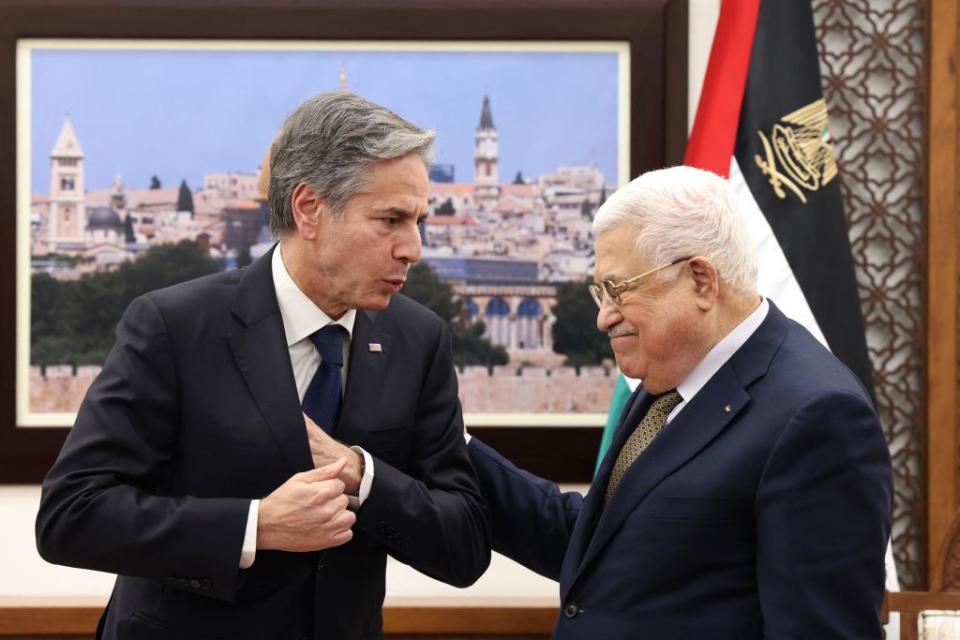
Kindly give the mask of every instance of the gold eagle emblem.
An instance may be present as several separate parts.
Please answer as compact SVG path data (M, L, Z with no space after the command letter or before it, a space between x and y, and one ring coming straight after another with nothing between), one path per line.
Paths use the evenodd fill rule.
M782 199L786 197L785 188L793 192L803 203L808 202L804 191L816 191L830 182L837 175L837 166L830 142L826 103L822 98L783 117L779 123L774 124L768 136L762 131L757 131L765 153L755 155L755 162L762 173L767 176L775 194Z

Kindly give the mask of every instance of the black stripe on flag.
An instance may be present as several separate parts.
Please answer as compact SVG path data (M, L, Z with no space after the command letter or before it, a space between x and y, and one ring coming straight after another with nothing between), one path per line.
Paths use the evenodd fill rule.
M735 156L750 191L770 225L832 352L858 376L873 396L871 368L866 347L865 334L847 228L844 218L839 179L830 143L820 80L815 31L810 3L793 0L765 1L761 3L737 134Z

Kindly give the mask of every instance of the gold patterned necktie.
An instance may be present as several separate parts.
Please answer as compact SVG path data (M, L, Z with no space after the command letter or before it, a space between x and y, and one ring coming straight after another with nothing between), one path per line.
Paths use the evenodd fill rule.
M644 417L627 439L619 453L614 465L606 490L605 501L609 502L624 475L629 468L656 437L663 427L670 413L682 400L680 394L674 389L655 398Z

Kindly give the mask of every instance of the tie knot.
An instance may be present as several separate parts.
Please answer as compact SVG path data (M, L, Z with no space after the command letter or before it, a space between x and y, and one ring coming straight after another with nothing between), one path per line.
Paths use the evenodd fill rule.
M343 366L343 340L345 336L345 330L342 326L335 324L330 324L310 335L310 338L320 355L322 363L334 364L339 366Z

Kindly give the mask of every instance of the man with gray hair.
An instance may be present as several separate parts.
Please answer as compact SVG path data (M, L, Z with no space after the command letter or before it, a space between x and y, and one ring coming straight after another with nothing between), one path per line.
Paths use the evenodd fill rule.
M309 98L288 117L270 149L270 228L280 244L245 270L221 273L150 293L132 302L117 329L115 346L87 395L63 450L45 480L37 525L38 550L48 561L120 574L98 630L98 638L380 639L387 553L433 577L461 587L473 583L489 565L488 517L461 434L463 426L447 325L433 313L399 294L409 266L421 258L419 224L425 216L434 137L384 108L344 91Z
M588 287L599 308L596 326L608 335L621 371L643 382L626 404L612 443L587 496L560 492L555 484L522 471L474 437L468 444L492 517L494 548L560 584L561 608L553 637L568 640L664 639L881 638L880 611L884 590L884 554L890 531L892 480L888 448L870 400L855 376L806 331L756 292L756 262L747 231L724 179L687 166L646 173L615 193L597 213L595 282Z

